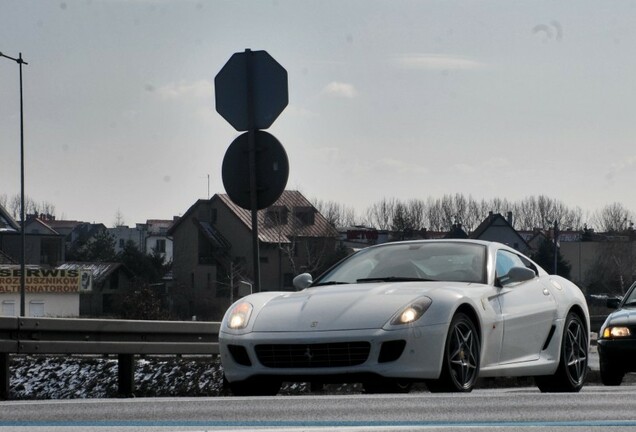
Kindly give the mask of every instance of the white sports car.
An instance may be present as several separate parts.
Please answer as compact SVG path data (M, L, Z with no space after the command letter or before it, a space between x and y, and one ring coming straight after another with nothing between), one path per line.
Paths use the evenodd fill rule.
M407 392L413 381L425 381L429 391L471 392L479 377L533 376L540 391L577 392L582 388L587 372L589 340L589 312L583 295L578 287L564 278L548 274L529 258L500 243L466 240L429 240L389 243L366 248L341 261L313 282L309 274L298 275L293 281L299 292L262 292L244 297L232 305L224 316L219 334L220 352L226 380L235 395L270 395L278 392L283 381L328 382L362 382L366 392Z

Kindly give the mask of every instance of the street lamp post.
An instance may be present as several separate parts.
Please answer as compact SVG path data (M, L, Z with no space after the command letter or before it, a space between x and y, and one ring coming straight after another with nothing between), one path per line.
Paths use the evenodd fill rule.
M25 263L26 251L25 220L25 204L24 181L24 131L23 108L23 91L22 68L23 64L28 64L22 59L22 55L20 52L18 58L14 58L6 55L0 52L0 56L15 61L19 66L19 80L20 102L20 149L21 171L21 209L20 213L21 231L21 258L20 262L21 268L20 291L20 316L25 316L25 292L26 278Z

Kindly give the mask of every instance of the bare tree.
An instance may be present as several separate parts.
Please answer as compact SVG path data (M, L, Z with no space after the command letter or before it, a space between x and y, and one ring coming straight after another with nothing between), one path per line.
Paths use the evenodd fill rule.
M434 199L430 197L427 200L426 211L429 225L429 229L439 231L443 230L446 225L444 219L444 213L442 209L442 201L439 199Z
M368 224L381 230L389 230L394 217L395 208L397 204L397 200L394 198L383 198L382 200L374 204L367 209L366 215L367 219L366 220Z
M49 219L55 216L55 207L52 203L45 201L37 202L29 196L25 196L25 214L30 215L35 215L38 217L44 217L45 219ZM16 219L20 218L21 210L21 194L15 194L10 199L8 203L9 208L8 209L14 218Z
M333 227L343 227L356 225L356 221L355 210L346 206L333 201L325 201L314 199L312 203L319 213L321 213Z
M124 226L125 224L124 216L123 215L120 209L119 208L115 214L115 219L113 223L113 227L115 227Z
M425 217L426 206L425 202L421 200L416 199L412 199L407 202L406 206L406 210L413 229L418 230L423 228L427 226L426 215Z
M7 206L8 198L6 194L0 194L0 206L3 206L1 207L6 208Z
M633 279L633 275L636 274L636 262L634 259L634 248L632 242L621 241L613 241L601 243L595 260L586 273L584 283L587 288L589 293L609 293L619 295L625 294Z
M634 219L633 213L625 208L621 203L614 203L606 206L600 210L594 213L593 218L592 216L593 223L600 231L614 233L624 232L629 226Z

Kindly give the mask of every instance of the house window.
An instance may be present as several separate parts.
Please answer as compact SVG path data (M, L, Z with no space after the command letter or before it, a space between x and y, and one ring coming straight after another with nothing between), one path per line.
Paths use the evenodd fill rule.
M201 208L199 212L198 213L198 217L200 221L207 221L211 223L215 223L217 218L217 210L216 208L206 207L208 206Z
M2 311L1 311L3 316L17 316L15 309L15 301L11 300L6 300L2 302Z
M265 216L265 223L268 225L283 225L287 224L288 220L288 211L286 207L282 206L272 206L267 209Z
M313 225L315 221L315 213L313 207L294 207L294 216L300 221L302 225Z
M125 244L125 243L124 239L119 239L119 246L120 248L124 248Z
M259 257L260 263L264 264L269 263L269 257L264 256L260 256L262 257Z
M34 317L43 317L45 316L44 305L44 301L38 300L34 300L29 302L29 316Z
M156 241L155 252L160 253L165 253L166 247L166 240L164 239L159 239Z

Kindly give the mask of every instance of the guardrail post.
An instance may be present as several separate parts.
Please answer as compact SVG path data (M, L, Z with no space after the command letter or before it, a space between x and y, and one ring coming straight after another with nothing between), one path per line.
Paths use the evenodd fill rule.
M0 353L0 400L9 400L9 383L10 379L9 362L9 353Z
M118 379L119 393L126 397L132 397L134 393L134 371L135 365L134 358L134 354L118 354Z

